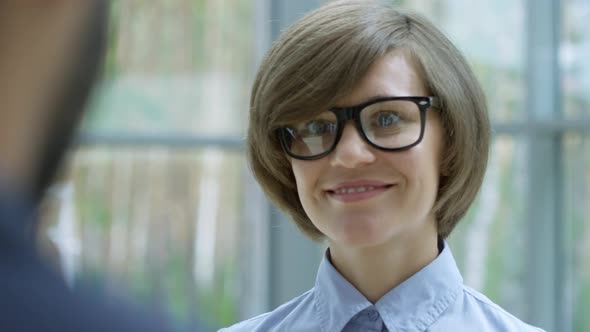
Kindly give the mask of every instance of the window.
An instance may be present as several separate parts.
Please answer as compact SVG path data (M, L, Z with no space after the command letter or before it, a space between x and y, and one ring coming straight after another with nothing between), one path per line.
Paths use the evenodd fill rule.
M590 210L590 152L589 148L590 106L590 65L587 61L590 57L590 35L587 22L590 18L590 2L575 0L563 0L562 4L561 19L561 35L559 55L561 76L562 116L571 125L564 134L562 142L563 182L564 187L562 220L560 224L563 228L562 249L564 270L562 276L563 283L560 288L563 306L563 331L583 331L590 330L590 319L584 310L590 303L590 247L590 226L589 222Z
M250 85L259 59L279 32L304 13L320 5L320 0L175 0L155 2L117 0L113 4L113 24L105 74L92 105L95 112L86 120L80 146L75 152L70 169L46 204L45 243L60 261L66 278L73 283L81 277L109 277L108 287L129 287L143 302L163 301L168 311L180 322L200 318L212 329L267 311L310 288L323 249L307 240L268 203L247 170L243 148ZM486 91L494 130L489 166L480 195L471 210L449 239L466 282L526 321L549 330L573 332L590 330L590 319L584 310L590 305L590 135L590 32L590 4L585 0L540 1L391 0L403 7L417 10L440 26L464 53Z
M161 304L180 325L198 319L213 331L236 321L243 315L241 297L259 281L250 279L261 264L240 254L245 250L255 257L261 257L258 232L265 219L244 219L244 212L266 202L246 187L253 187L245 162L242 138L246 127L249 93L255 61L255 7L260 3L247 0L175 0L160 2L112 1L111 31L104 75L91 105L92 111L84 124L80 145L74 152L69 170L56 185L46 204L44 230L46 247L52 249L54 258L60 262L66 279L74 286L78 280L106 280L106 290L124 288L142 302ZM251 306L259 309L263 300L251 298Z

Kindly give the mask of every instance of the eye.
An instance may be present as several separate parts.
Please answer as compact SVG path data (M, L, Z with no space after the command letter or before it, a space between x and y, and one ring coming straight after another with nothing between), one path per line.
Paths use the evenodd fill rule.
M401 118L398 113L391 111L381 111L374 115L374 119L375 125L376 125L380 128L386 128L391 126L400 122Z
M335 132L335 124L329 121L323 120L313 120L306 123L305 128L305 136L322 136L327 134L331 134Z

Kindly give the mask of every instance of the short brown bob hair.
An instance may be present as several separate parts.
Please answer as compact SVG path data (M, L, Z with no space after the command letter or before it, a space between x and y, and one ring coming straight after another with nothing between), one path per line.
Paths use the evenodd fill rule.
M463 56L444 34L426 19L417 14L397 9L387 2L375 0L347 0L330 2L304 16L283 33L273 45L262 62L252 88L247 145L250 167L265 192L276 205L290 215L299 228L313 240L323 240L324 236L309 219L300 202L290 161L282 149L276 133L277 128L309 117L315 113L334 106L336 102L352 90L376 60L394 50L401 50L411 59L430 93L440 99L441 105L440 111L445 137L441 163L441 172L438 194L434 207L439 237L446 238L471 205L481 187L487 163L490 137L490 127L484 94L477 80Z

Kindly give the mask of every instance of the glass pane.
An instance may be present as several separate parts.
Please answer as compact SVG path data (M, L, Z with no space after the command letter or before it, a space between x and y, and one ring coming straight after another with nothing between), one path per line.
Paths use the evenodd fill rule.
M95 111L86 120L86 130L145 134L180 133L204 135L235 135L244 132L247 115L250 78L253 67L254 38L253 34L254 0L173 0L163 1L117 0L112 3L112 21L105 75L92 106Z
M391 0L403 7L418 11L430 19L447 34L467 58L481 83L487 96L492 120L502 122L506 121L521 120L525 117L524 111L525 79L524 56L526 38L525 23L525 1L497 0L480 1L462 0L434 1L430 0ZM501 16L501 25L497 22Z
M568 134L564 140L564 218L565 224L564 241L564 252L566 256L565 287L563 288L565 301L564 305L567 325L562 331L590 331L590 317L587 312L590 305L590 183L590 135Z
M526 277L525 251L526 247L525 216L525 148L524 140L500 136L494 139L487 171L482 188L474 205L452 234L449 240L466 285L482 292L495 302L521 319L526 319L525 285Z
M562 12L562 36L560 52L560 57L562 76L562 88L564 107L563 111L566 118L579 118L581 117L590 118L590 64L587 59L590 59L590 19L590 2L586 0L564 0Z
M45 206L45 217L41 232L46 253L59 263L68 282L73 285L79 280L106 280L107 288L124 288L125 292L131 291L140 302L163 304L171 316L181 323L198 318L212 328L225 326L239 319L239 302L237 289L240 275L249 272L240 270L239 246L257 247L248 242L249 229L243 229L243 188L245 169L244 153L211 149L191 150L156 148L131 149L106 147L93 147L76 151L69 173L56 185Z

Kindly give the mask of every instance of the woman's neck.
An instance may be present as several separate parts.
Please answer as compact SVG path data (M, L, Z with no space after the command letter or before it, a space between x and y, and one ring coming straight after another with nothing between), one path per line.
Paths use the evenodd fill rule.
M330 244L330 255L331 261L335 268L371 302L376 303L381 297L426 266L436 258L439 252L438 247L437 235L436 231L414 235L401 235L392 239L386 243L371 247L353 248L339 245L334 243Z

